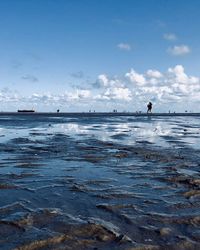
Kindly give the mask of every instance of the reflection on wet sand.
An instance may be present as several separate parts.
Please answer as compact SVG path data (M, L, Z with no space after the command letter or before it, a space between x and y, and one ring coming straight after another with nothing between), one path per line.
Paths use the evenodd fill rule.
M1 196L0 205L0 241L1 249L31 250L36 249L152 249L200 249L200 190L199 153L200 129L198 117L190 118L184 117L172 118L152 117L150 121L144 117L113 117L88 119L81 117L74 119L67 117L50 117L34 119L28 116L25 123L20 117L14 124L12 120L2 118L7 122L2 122L0 132L0 192Z

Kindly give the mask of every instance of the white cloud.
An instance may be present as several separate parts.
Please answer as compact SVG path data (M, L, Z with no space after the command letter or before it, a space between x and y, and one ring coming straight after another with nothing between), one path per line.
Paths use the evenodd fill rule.
M157 78L150 78L149 80L148 78L148 83L152 85L156 85L159 84L159 79Z
M165 33L163 36L164 39L169 41L173 41L177 40L177 36L175 34L171 33Z
M176 46L168 48L168 53L170 53L172 55L179 56L187 54L191 52L191 49L186 45L179 45L181 46Z
M188 78L184 71L184 69L182 65L177 65L173 68L169 68L168 71L168 72L172 74L173 78L175 77L174 81L175 80L177 82L182 83L186 83L188 80Z
M131 50L131 45L127 43L119 43L117 46L119 49L129 51Z
M109 77L105 74L100 74L97 78L97 79L93 85L95 87L99 88L103 87L106 88L110 86L123 87L123 83L120 81L122 80L117 77Z
M191 103L194 96L194 100L198 100L197 96L200 96L200 94L197 95L197 93L200 93L200 81L199 77L187 75L183 66L181 65L176 65L175 67L169 68L167 72L162 73L156 70L147 70L146 74L147 78L145 78L145 82L143 81L144 84L137 84L133 86L132 92L135 96L135 97L141 101L145 100L149 100L151 98L157 99L159 103L175 102L177 106L177 102L186 102L191 99ZM131 77L133 83L135 81L135 77ZM130 72L125 74L130 78ZM132 73L136 73L133 70ZM141 74L138 75L144 76Z
M91 91L89 90L78 89L72 92L66 92L61 94L43 93L33 93L32 95L28 96L23 96L13 92L5 92L4 90L0 91L0 101L7 103L10 102L23 103L28 106L33 104L34 103L41 104L56 105L60 104L65 103L79 102L92 99Z
M3 102L16 102L20 101L20 96L17 92L10 89L6 87L1 90L0 91L0 101Z
M77 91L78 93L79 100L80 99L90 98L91 96L91 91L89 90L81 90Z
M144 85L146 82L146 80L144 76L142 75L144 74L140 74L135 71L136 70L131 69L130 72L126 73L125 76L128 80L129 78L129 81L135 84L140 85Z
M173 80L174 80L178 83L185 84L194 84L199 83L199 78L192 76L187 76L187 74L186 74L183 66L181 65L177 65L173 68L169 68L168 71L168 72L172 74Z
M109 85L109 80L107 76L108 75L102 74L100 75L99 75L97 79L97 83L101 86L104 86L105 87Z
M85 99L89 99L91 96L91 91L89 90L81 90L77 89L76 91L72 92L66 92L63 97L64 97L66 101L72 101L76 100L74 101L78 100L80 101Z
M117 87L113 87L115 88L108 88L100 97L103 99L112 100L116 100L114 99L118 100L129 101L131 100L131 91L127 88Z
M171 84L171 86L175 94L180 96L184 96L190 99L195 93L200 91L200 80L198 77L192 76L188 76L185 72L184 67L181 65L177 65L173 68L169 68L168 71L169 75L168 84Z
M151 69L147 71L146 74L148 77L155 78L161 78L163 76L162 73L156 70L151 70Z

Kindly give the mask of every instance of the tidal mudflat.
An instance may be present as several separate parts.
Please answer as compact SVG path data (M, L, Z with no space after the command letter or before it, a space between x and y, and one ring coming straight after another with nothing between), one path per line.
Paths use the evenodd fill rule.
M200 117L164 117L110 116L104 117L96 115L59 116L50 115L16 115L0 115L0 250L67 249L93 249L121 250L146 249L150 250L159 249L200 249Z

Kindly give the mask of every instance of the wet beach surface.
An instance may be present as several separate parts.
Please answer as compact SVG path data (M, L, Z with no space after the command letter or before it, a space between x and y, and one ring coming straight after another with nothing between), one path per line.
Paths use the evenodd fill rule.
M140 249L200 249L200 117L164 117L110 116L104 117L96 115L72 116L40 116L28 115L10 115L0 116L0 249L4 250L61 249L123 249L127 250Z

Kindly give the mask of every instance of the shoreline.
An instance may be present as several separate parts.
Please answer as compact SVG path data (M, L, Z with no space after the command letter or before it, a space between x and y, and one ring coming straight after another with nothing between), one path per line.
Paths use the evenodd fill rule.
M146 117L160 117L164 116L168 117L185 116L200 116L200 113L147 113L126 112L58 112L60 113L54 112L0 112L0 116L8 115L31 116L39 115L50 116L68 116L87 116L92 117L97 116L121 116Z

